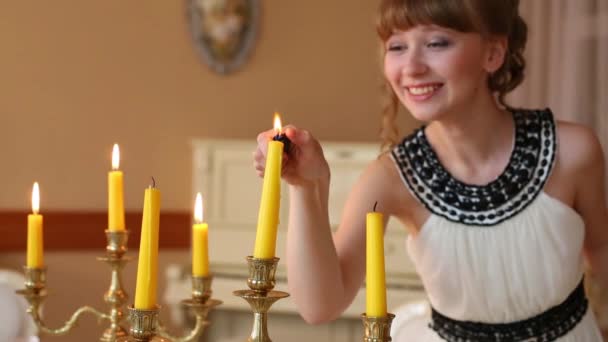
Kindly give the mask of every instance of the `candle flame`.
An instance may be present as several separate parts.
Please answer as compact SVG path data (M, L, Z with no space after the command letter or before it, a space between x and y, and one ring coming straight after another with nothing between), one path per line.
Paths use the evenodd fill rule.
M203 202L201 193L199 191L196 196L195 202L194 215L195 220L198 224L203 222Z
M118 144L114 144L113 146L112 157L112 169L114 170L118 170L119 167L120 153Z
M275 112L274 115L274 128L276 135L278 135L280 134L282 129L282 125L280 115L279 113Z
M38 182L33 183L32 198L32 210L34 214L38 214L40 207L40 200L39 187Z

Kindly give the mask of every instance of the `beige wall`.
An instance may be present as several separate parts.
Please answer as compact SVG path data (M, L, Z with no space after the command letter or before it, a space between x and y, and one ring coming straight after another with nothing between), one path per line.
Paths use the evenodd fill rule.
M262 21L255 51L241 72L228 76L217 75L205 66L193 48L186 20L185 1L70 1L34 2L4 0L0 16L0 114L0 154L2 158L0 208L25 209L29 207L29 192L34 179L41 183L42 209L104 209L106 205L106 172L109 168L112 143L117 142L121 145L127 209L139 209L150 176L154 175L163 192L163 209L187 210L191 207L190 188L191 171L189 138L194 137L222 137L254 139L259 131L270 128L272 112L278 110L283 113L285 122L308 128L323 140L374 140L379 126L380 90L381 79L374 25L374 12L378 1L314 1L263 0Z

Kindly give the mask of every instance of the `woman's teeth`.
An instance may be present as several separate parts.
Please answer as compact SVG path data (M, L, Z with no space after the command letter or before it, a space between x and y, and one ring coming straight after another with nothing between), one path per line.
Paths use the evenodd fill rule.
M440 87L439 85L435 85L433 86L413 87L407 87L408 90L411 94L416 95L425 95L431 93Z

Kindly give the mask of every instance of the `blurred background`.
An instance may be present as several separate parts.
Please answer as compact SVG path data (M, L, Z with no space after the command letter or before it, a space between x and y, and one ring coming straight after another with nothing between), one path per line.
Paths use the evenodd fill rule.
M161 272L167 264L189 262L189 228L192 203L192 138L249 139L253 142L259 132L271 128L273 111L282 112L284 122L309 129L323 141L377 143L383 99L380 51L374 28L375 11L379 1L294 1L266 0L261 3L261 17L251 56L238 71L227 75L218 74L208 67L196 50L189 25L188 1L68 1L37 2L2 0L0 14L0 145L2 190L0 194L0 268L21 272L25 259L25 234L32 182L41 183L41 211L45 216L45 255L49 268L48 281L52 290L45 313L51 326L59 325L82 303L104 308L102 296L109 282L107 270L94 259L103 251L107 201L107 172L110 168L112 144L121 144L121 167L125 175L125 201L128 229L139 230L144 189L153 175L162 193ZM608 150L608 0L522 0L521 11L529 26L527 81L509 98L515 106L550 107L559 118L592 125ZM42 341L79 341L96 339L101 328L88 316L71 335ZM125 267L125 287L132 295L135 282L135 261ZM419 124L403 114L399 123L403 135ZM138 243L136 231L130 241ZM159 294L166 287L161 280Z

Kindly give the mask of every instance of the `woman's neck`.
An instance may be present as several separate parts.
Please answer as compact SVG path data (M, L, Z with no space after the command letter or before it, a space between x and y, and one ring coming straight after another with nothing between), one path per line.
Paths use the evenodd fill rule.
M483 184L496 178L504 169L508 163L513 149L515 125L512 116L509 112L498 107L498 106L492 97L490 101L480 101L476 104L468 106L467 110L445 115L446 119L434 121L429 124L425 131L428 139L443 165L456 177L464 181Z

